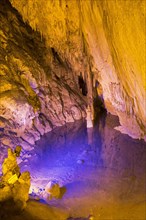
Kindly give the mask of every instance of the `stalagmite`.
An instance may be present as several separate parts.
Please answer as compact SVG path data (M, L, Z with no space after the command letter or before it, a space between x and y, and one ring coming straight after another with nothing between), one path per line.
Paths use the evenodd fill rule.
M91 108L92 107L88 105L87 110L86 108L86 112L87 116L86 115L87 128L89 128L93 127L93 116Z

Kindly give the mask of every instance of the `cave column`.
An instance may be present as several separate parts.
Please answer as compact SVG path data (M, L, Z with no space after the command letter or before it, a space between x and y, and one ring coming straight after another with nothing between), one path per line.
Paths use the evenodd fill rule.
M94 114L93 99L93 86L92 77L90 69L87 71L87 80L86 78L87 86L87 91L88 89L87 98L87 104L88 104L86 112L87 114L87 119L86 117L87 122L87 126L88 128L93 127Z

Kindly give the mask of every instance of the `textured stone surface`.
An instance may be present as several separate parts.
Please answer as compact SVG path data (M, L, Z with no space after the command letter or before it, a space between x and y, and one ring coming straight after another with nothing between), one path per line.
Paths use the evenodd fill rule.
M0 208L1 206L0 218L3 219L7 213L8 209L10 213L17 211L17 212L25 208L26 207L26 203L29 197L30 179L30 173L26 171L22 173L20 173L20 168L17 163L16 153L14 152L9 148L8 151L8 155L5 159L2 165L2 176L0 176Z
M45 190L46 195L47 193L48 199L52 199L53 197L57 199L59 198L60 194L60 188L59 184L55 181L48 181L50 182L46 185Z
M31 29L28 25L24 23L16 10L11 7L10 3L6 0L2 0L0 4L0 75L1 79L0 84L0 90L1 94L0 99L0 122L1 142L1 146L8 146L13 147L19 144L26 150L30 150L36 141L45 133L49 132L54 127L63 125L67 122L72 122L86 116L85 115L85 109L86 101L80 92L77 81L77 75L75 75L74 70L69 67L67 62L61 59L57 52L55 52L54 48L46 47L46 43L44 39L42 39L39 33Z
M67 1L61 0L49 1L41 0L27 1L10 0L13 5L22 15L24 20L29 22L30 26L35 30L37 29L45 38L48 46L55 48L55 52L60 56L62 61L66 61L77 73L81 72L88 85L88 101L92 106L93 94L95 88L103 101L108 111L119 116L121 126L116 129L126 133L135 138L145 138L146 126L146 107L145 100L146 96L145 59L145 29L144 31L145 4L145 0L139 0L133 1L129 0L123 1L93 0Z
M26 149L30 149L36 140L56 126L60 126L68 122L72 122L86 116L85 107L87 102L91 110L90 118L94 118L93 101L97 100L97 106L102 103L106 107L107 111L118 116L120 123L117 129L135 138L146 138L146 108L145 49L145 43L144 19L145 13L144 9L145 1L141 0L132 1L130 0L124 1L88 0L72 1L58 0L52 1L40 0L26 1L10 0L13 6L19 11L25 23L23 23L21 18L17 11L11 7L8 0L0 0L0 72L1 76L0 87L1 96L0 105L0 128L2 133L1 146L13 146L20 144ZM83 88L79 88L78 81L78 75L83 78L84 85L87 85L87 97L83 96L81 92Z

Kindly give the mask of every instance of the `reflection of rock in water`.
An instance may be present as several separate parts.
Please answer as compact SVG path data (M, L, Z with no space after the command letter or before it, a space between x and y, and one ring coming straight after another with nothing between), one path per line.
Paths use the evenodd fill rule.
M88 128L87 127L87 131L88 147L86 153L86 159L83 159L87 162L85 163L96 166L100 164L100 166L101 166L103 162L102 161L101 156L100 158L100 154L102 147L102 135L105 124L106 114L99 114L97 118L96 116L96 121L94 125L94 127ZM85 155L85 152L84 153Z
M112 116L108 115L106 119L106 125L103 130L102 137L102 144L101 157L103 162L104 162L103 166L106 168L108 176L112 176L114 178L119 180L115 182L114 191L115 195L117 193L120 199L124 200L125 198L127 201L127 197L135 199L135 193L137 189L139 192L139 198L144 198L143 191L145 187L145 181L146 163L146 145L144 141L135 140L128 136L129 135L124 135L114 129L115 126L117 126L117 119ZM115 178L112 173L114 172L115 174Z
M97 150L101 149L102 145L102 140L101 140L103 132L105 126L106 116L106 112L102 112L104 113L101 113L96 116L96 120L94 124L94 127L88 128L87 127L87 132L88 144L91 148L92 149L96 151L99 151Z
M119 132L113 128L119 124L117 118L108 114L107 116L99 119L94 127L90 129L87 129L86 122L79 121L75 123L71 123L56 129L46 135L36 144L35 151L37 155L35 161L34 156L29 158L29 165L28 167L33 175L32 178L32 189L37 189L36 192L37 197L39 197L39 191L43 192L48 182L55 179L61 187L65 187L66 191L61 199L54 199L48 202L50 205L52 201L57 206L69 207L71 216L75 217L82 216L88 216L92 208L95 215L95 219L108 219L111 215L115 220L120 219L124 219L123 216L127 216L125 219L138 219L132 217L133 211L129 211L129 207L134 206L138 202L144 201L145 186L146 156L146 148L143 142L131 139L131 138Z
M86 134L85 121L84 121L81 120L74 123L69 123L61 127L58 127L53 130L53 131L46 134L45 134L41 140L37 141L36 148L39 152L40 154L40 150L44 153L48 150L48 147L53 149L58 148L65 147L63 146L68 145L74 142L75 141L79 140L81 136L86 140ZM42 146L41 150L39 147L39 146Z
M93 126L93 114L91 106L88 105L87 109L86 110L87 117L86 118L87 128L92 128Z
M88 144L90 146L92 146L94 141L93 138L93 128L87 128Z

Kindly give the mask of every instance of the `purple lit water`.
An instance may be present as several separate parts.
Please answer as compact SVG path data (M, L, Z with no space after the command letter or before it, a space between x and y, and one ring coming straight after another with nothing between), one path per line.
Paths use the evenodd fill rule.
M56 180L66 191L60 200L55 199L48 201L48 204L65 209L71 215L76 217L83 216L87 216L94 213L95 219L113 219L117 220L122 219L133 220L144 219L146 215L145 211L146 197L146 143L141 140L135 140L126 135L122 134L113 128L118 125L118 121L116 117L109 115L105 116L104 116L97 120L96 126L87 130L85 121L79 121L74 123L70 123L62 127L57 128L42 137L42 139L36 143L35 150L27 154L32 154L21 165L21 170L29 170L32 178L32 184L31 188L39 198L40 193L45 187L50 180Z

